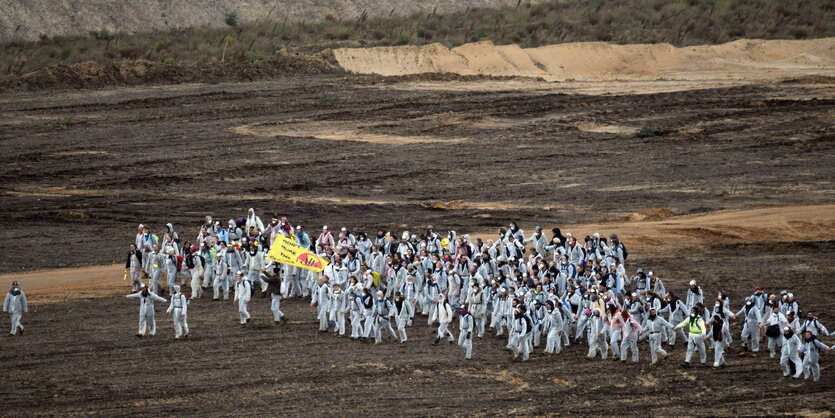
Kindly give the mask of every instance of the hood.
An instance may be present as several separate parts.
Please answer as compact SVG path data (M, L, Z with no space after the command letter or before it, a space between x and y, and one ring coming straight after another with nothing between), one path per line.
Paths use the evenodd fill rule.
M247 217L252 218L254 218L256 215L254 208L249 208L247 213ZM251 212L251 216L250 214Z
M228 222L229 227L232 229L236 228L237 227L237 223L232 219L231 218Z
M166 225L168 233L173 233L174 231L173 225L171 223L167 223Z

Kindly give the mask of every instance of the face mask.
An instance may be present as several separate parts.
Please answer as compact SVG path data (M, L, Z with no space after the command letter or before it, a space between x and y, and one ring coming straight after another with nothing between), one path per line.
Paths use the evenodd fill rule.
M691 318L695 318L696 316L696 314L691 313L690 316Z
M715 304L715 305L718 309L721 305L719 304Z
M746 306L751 306L752 304L752 302L748 301L747 303L746 301Z

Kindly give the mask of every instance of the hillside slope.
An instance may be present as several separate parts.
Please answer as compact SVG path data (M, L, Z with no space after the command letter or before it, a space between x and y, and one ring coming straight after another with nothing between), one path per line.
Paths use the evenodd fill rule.
M516 4L516 0L297 0L190 0L186 1L146 0L114 1L110 0L0 0L0 42L15 40L36 40L42 36L81 35L99 31L118 32L160 31L197 26L225 26L227 13L235 13L238 21L243 23L266 19L319 21L329 15L347 19L355 19L365 11L370 16L404 15L420 12L453 12L475 7L498 7Z

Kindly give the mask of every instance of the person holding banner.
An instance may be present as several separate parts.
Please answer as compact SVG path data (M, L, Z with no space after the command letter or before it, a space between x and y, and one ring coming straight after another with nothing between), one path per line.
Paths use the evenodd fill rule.
M261 277L261 275L264 271L265 262L264 253L258 249L255 243L250 243L248 247L248 251L245 255L244 267L247 272L246 280L249 281L251 287L257 281L263 293L267 292L268 285Z
M282 324L284 315L280 308L280 304L282 297L282 280L280 274L280 266L276 263L272 261L269 261L262 278L268 285L267 290L271 297L271 310L274 315L274 324Z

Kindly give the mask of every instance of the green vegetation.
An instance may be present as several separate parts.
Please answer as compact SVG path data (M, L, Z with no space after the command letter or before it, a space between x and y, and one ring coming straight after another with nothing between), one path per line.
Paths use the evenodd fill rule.
M262 21L242 24L235 13L226 14L223 27L202 27L158 33L118 34L98 32L83 36L44 38L36 42L11 42L0 46L0 75L22 74L53 65L91 61L103 64L128 59L143 59L160 62L167 60L179 63L259 60L290 53L317 53L328 48L440 43L455 46L470 42L489 40L497 44L517 43L524 47L579 41L602 41L620 43L651 43L666 42L678 45L715 44L742 38L801 39L835 36L835 4L830 0L812 0L788 2L783 0L640 0L618 1L592 0L558 0L532 5L520 0L516 7L500 9L476 9L445 15L433 12L405 17L396 16L393 11L388 17L370 18L366 12L358 18L348 20L331 16L320 22Z
M225 21L228 26L233 26L231 27L237 26L237 14L234 12L229 12L231 13L227 13L225 17Z
M664 133L661 129L650 127L643 127L637 132L636 136L640 138L643 138L655 136L660 136L664 134Z

